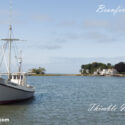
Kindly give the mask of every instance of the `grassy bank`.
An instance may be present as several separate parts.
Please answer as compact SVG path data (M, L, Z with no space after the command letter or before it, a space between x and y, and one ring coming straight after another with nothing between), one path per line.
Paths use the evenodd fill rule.
M83 76L80 74L32 74L34 75L30 75L33 76Z
M100 76L102 75L98 75L88 74L34 74L29 76ZM116 74L114 75L103 75L106 76L110 76L121 77L125 77L125 74Z

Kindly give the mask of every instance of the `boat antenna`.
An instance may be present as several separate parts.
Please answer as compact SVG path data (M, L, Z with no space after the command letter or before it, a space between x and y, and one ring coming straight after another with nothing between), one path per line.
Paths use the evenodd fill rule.
M9 25L12 25L12 0L10 0L9 3Z
M20 55L18 59L19 67L19 73L21 73L22 65L22 51L20 51Z

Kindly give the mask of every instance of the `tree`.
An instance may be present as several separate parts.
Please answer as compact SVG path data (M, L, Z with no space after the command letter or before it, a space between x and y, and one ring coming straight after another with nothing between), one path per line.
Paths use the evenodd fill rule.
M114 67L110 64L112 63L107 63L107 68L112 68Z
M45 74L45 70L46 72L45 68L40 67L38 68L39 74Z
M83 73L87 74L88 72L92 74L96 71L97 71L97 69L103 70L104 69L110 69L114 67L109 63L107 64L102 63L94 62L93 63L84 65L81 66L81 70L82 72L80 73L85 74ZM87 71L87 72L86 73L86 71Z
M37 68L39 69L34 68L30 71L33 73L38 74L45 74L46 69L41 67Z
M119 62L121 63L115 64L114 68L120 73L125 72L125 63L123 62Z

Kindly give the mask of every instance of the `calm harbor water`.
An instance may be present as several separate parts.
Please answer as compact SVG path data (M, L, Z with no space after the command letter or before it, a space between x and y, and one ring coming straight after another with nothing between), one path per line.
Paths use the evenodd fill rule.
M88 109L90 106L90 104L96 103L104 106L113 105L117 105L117 107L119 107L124 104L125 104L125 78L121 77L95 77L73 76L46 76L42 77L38 76L39 77L28 77L28 82L36 87L36 90L35 97L31 100L23 102L10 105L1 105L0 108L0 118L9 118L11 122L5 124L13 125L124 125L125 123L125 111L123 111L117 110L113 112L111 111L108 112L104 111L93 111L89 112ZM6 123L0 123L0 124L4 124Z

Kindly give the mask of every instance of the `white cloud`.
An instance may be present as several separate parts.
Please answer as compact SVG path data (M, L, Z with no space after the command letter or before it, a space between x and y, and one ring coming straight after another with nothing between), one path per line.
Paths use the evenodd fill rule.
M11 17L10 18L10 14L9 10L2 10L1 8L0 13L0 24L9 24L10 22L13 23L18 23L22 22L16 19L18 18L15 19L15 17L22 15L17 11L12 11Z
M71 21L66 20L68 21L63 21L57 24L57 26L68 27L73 27L77 25L76 21L71 20Z
M89 20L85 20L83 24L84 27L86 28L95 29L106 30L108 33L108 31L117 32L125 32L125 16L114 16L116 17L112 17L110 20L110 18L107 20L98 20L100 19L96 20L98 19L94 20L94 19Z
M38 45L34 44L36 45L31 44L33 45L29 45L28 48L33 49L34 48L44 50L53 50L60 49L63 48L59 45L48 44L40 45L41 44Z
M53 50L63 48L61 46L57 45L43 45L38 48L41 49Z
M95 20L91 19L93 20L85 20L83 24L84 27L87 28L108 28L110 26L110 22L106 20Z
M90 39L88 40L101 43L104 42L114 42L118 41L118 39L110 34L106 34L105 32L105 34L100 32L88 32L87 34L86 32L85 38Z
M44 22L53 21L53 18L51 17L47 14L44 14L36 13L32 15L31 18L35 21L39 21L39 22L43 21Z

